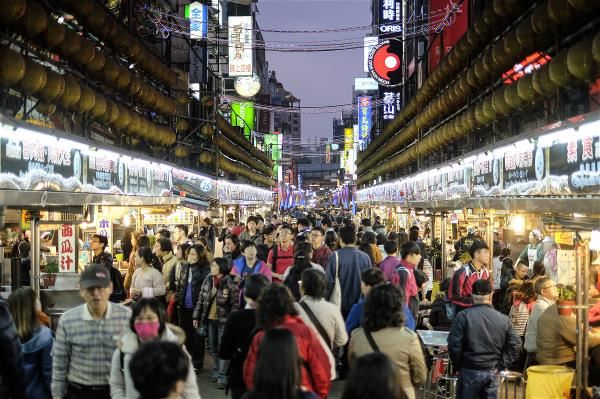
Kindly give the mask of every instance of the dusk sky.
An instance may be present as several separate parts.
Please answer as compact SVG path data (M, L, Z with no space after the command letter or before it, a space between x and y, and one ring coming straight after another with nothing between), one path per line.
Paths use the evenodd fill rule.
M352 103L352 85L355 77L364 77L363 66L363 48L342 51L303 53L297 53L266 51L270 70L275 70L278 80L295 96L301 99L301 106L316 106ZM328 29L370 25L370 0L259 0L257 20L261 29L287 30ZM304 34L274 33L262 32L266 41L295 41L299 42L347 39L359 39L369 32L363 30L337 33ZM302 141L318 137L332 137L332 119L340 114L331 113L315 115L302 113Z

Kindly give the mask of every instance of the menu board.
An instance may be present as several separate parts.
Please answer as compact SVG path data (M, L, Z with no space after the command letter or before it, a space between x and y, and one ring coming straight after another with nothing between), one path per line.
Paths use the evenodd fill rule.
M600 137L584 137L584 138L572 140L564 143L555 143L549 148L550 170L550 174L556 176L568 176L568 183L569 187L573 192L580 193L597 193L600 187Z
M116 187L123 191L125 190L126 174L126 164L118 158L116 159L112 159L101 153L91 153L87 155L86 169L87 173L87 178L86 182L101 190L110 190Z
M504 189L520 183L526 183L540 181L544 178L545 172L545 159L544 150L539 147L534 147L523 150L517 148L513 151L508 151L504 154L503 165L503 173Z

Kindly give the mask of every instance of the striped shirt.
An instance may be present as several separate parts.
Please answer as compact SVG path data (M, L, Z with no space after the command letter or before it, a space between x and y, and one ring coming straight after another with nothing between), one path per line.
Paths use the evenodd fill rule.
M113 353L117 347L116 338L127 329L131 315L130 309L109 302L105 317L101 320L94 320L86 304L81 305L68 311L60 318L56 333L53 358L52 381L51 388L53 397L64 397L67 391L67 386L69 382L88 386L109 385L109 378Z

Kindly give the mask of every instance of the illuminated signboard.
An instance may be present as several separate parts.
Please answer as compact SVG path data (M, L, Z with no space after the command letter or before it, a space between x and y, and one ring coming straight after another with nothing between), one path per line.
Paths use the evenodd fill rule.
M516 64L509 70L503 73L502 77L504 84L510 84L515 82L525 76L540 68L551 60L550 56L541 52L535 52L520 62Z
M372 113L372 96L358 96L358 126L359 130L358 139L359 144L369 139L371 129Z
M207 35L208 27L208 6L200 3L196 1L189 5L190 33L190 39L198 40L205 39Z
M252 76L253 72L253 25L251 16L230 16L228 20L229 76Z

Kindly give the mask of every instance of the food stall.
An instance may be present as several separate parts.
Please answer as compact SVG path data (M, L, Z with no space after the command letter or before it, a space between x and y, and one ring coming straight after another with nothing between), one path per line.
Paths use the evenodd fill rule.
M362 204L385 201L389 204L415 209L429 209L432 214L442 214L442 233L451 234L455 239L454 229L448 229L447 225L464 223L478 227L480 236L492 249L493 231L497 231L503 244L511 247L511 257L515 259L526 244L529 231L536 229L556 242L558 249L558 282L577 286L577 320L579 331L577 348L585 348L578 352L578 371L587 370L586 356L587 316L590 260L598 257L600 222L600 112L577 117L576 121L565 121L512 138L463 156L453 161L400 180L358 190L358 201ZM578 372L578 384L584 387L588 375L584 372Z
M218 180L217 185L219 211L219 215L224 225L227 214L233 214L236 219L244 223L249 216L259 214L265 217L271 213L274 202L273 191L244 184L237 184L223 180Z

